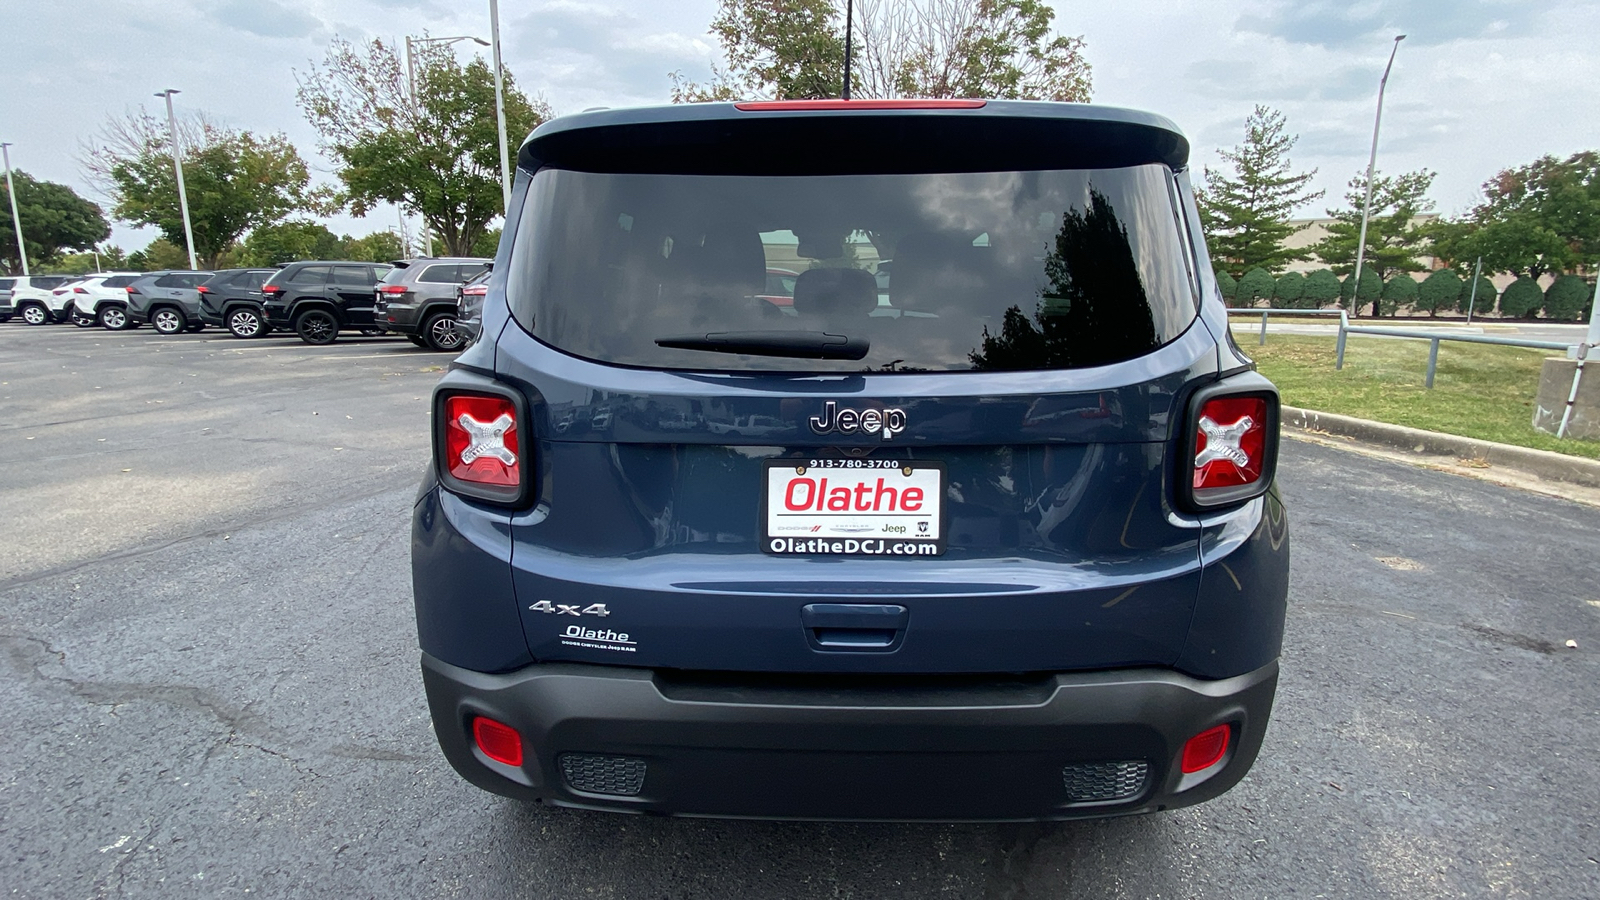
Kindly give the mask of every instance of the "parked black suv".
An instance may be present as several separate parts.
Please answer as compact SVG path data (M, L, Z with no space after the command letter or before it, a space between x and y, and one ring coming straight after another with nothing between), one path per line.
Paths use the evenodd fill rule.
M437 351L457 352L466 344L466 337L458 328L458 294L461 286L485 271L490 261L479 258L424 258L409 260L398 260L376 289L375 315L378 326L388 332L404 335L415 344Z
M550 120L522 144L507 226L484 303L483 338L455 359L433 394L433 461L413 511L412 572L424 681L437 738L454 768L483 789L550 804L637 813L830 819L1036 820L1157 812L1213 799L1243 778L1261 748L1275 694L1288 591L1289 530L1276 486L1279 395L1231 340L1189 181L1189 142L1170 120L1147 113L1066 103L936 100L753 102L591 112ZM771 268L796 271L792 298L767 294Z
M264 310L271 327L292 329L306 343L319 345L332 343L341 330L377 331L374 313L376 285L392 267L386 264L339 261L306 261L286 264L263 284Z
M266 334L270 330L263 312L262 284L278 270L269 268L238 268L219 271L197 288L200 298L198 317L204 324L226 327L235 337L250 338Z

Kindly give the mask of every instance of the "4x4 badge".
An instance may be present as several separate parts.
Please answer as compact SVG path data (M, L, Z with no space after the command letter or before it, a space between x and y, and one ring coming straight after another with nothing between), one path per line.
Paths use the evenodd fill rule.
M851 408L838 409L835 401L826 401L821 415L811 417L809 423L812 431L818 434L824 434L834 431L847 434L859 431L869 434L877 433L885 442L906 428L907 418L905 411L897 408L856 410Z

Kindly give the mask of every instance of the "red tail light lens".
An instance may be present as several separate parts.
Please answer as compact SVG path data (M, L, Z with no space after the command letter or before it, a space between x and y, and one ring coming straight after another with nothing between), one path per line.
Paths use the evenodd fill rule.
M474 740L480 750L491 759L509 766L520 767L523 761L522 741L519 732L510 726L492 719L480 716L473 719L472 725Z
M507 397L457 394L444 399L445 469L456 480L470 484L500 487L518 487L523 482L516 406Z
M81 294L86 294L89 292L85 289L80 287L76 287L72 289L74 293Z
M210 293L212 289L210 289L204 285L200 285L195 288L200 293Z
M275 295L283 292L284 290L283 286L272 284L264 284L261 289L262 293L266 295Z
M408 288L403 285L382 285L377 288L377 293L392 295L397 295L407 293Z
M1197 422L1193 484L1196 492L1253 484L1261 478L1264 469L1268 405L1266 399L1258 396L1229 397L1225 396L1207 400L1202 407Z
M133 295L141 293L132 285L125 287L125 291L130 295Z
M1221 725L1206 730L1192 737L1185 743L1180 761L1181 769L1184 774L1191 774L1205 770L1222 760L1227 751L1231 733L1231 725Z
M463 288L462 293L468 296L486 296L488 289L486 285L474 285Z
M1178 490L1185 505L1204 509L1242 502L1264 494L1271 487L1278 445L1279 399L1271 383L1254 372L1246 372L1201 389L1190 402L1185 456L1181 458Z

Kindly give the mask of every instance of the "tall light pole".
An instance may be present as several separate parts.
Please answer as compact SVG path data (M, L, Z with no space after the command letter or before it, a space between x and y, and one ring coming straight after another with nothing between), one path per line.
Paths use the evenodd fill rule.
M493 59L495 72L495 88L497 125L501 167L501 174L503 198L503 211L508 217L512 186L512 174L509 154L506 122L504 108L503 81L503 70L498 11L498 0L489 0Z
M180 91L176 89L168 89L153 96L165 98L169 124L169 133L188 254L189 263L192 270L198 268L189 210L186 195L178 133L176 127L172 96Z
M845 42L844 71L842 99L849 100L851 92L851 76L853 20L853 0L847 0L847 9Z
M434 43L451 44L464 40L471 40L483 46L489 46L489 42L474 36L456 36L429 38L414 38L408 35L405 39L405 50L409 101L414 115L420 111L417 99L414 63L414 47ZM428 257L433 257L433 244L431 228L423 212L425 252Z
M1367 234L1376 158L1385 88L1399 44L1407 36L1402 34L1395 36L1390 58L1380 81L1380 87L1368 168L1366 175L1365 200L1363 206L1352 292L1352 308L1359 307L1359 289L1364 260L1365 240Z
M0 153L4 159L5 177L17 243L19 258L21 262L22 275L26 276L30 275L26 254L15 191L11 173L8 149L11 143L0 143Z

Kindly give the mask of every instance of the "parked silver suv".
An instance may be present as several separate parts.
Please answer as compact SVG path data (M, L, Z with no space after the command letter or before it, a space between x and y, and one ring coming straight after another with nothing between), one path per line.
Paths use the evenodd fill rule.
M486 270L491 261L479 258L422 258L395 261L394 267L376 287L375 323L387 332L404 335L415 344L437 351L456 352L465 347L467 336L457 327L458 309L458 288Z

